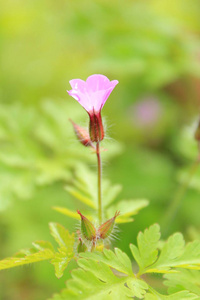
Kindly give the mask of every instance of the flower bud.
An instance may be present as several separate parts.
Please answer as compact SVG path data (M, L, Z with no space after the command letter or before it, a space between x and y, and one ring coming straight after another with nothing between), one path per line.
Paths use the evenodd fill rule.
M112 218L108 220L104 223L98 228L98 234L99 238L104 239L110 236L113 230L115 224L115 220L118 215L119 217L120 212L118 211L116 211L116 212L113 218Z
M198 126L195 132L195 135L194 136L197 141L200 142L200 122L199 120Z
M90 118L90 123L89 128L91 141L94 142L100 142L104 137L104 130L102 122L101 114L100 110L99 112L95 112L93 109L93 111L88 113Z
M88 132L86 130L75 123L70 119L69 119L72 124L74 128L75 133L78 139L81 143L83 145L87 147L89 146L94 147L94 145L93 145Z
M90 241L94 240L95 238L96 240L96 230L93 224L84 216L83 216L79 210L77 210L77 212L81 217L81 233L85 239L89 240Z

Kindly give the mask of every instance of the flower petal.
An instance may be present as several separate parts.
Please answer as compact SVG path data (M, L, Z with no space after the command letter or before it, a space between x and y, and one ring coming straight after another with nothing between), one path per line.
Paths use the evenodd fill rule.
M71 91L67 91L70 96L71 96L80 103L85 110L89 112L90 111L93 109L93 106L90 98L89 98L87 93L83 93L78 90L69 90Z
M86 81L86 86L89 93L92 93L100 90L104 90L108 88L109 88L110 82L108 78L106 76L98 74L96 74L88 77Z
M110 88L106 89L107 90L98 91L95 93L94 94L94 99L93 106L95 111L98 111L102 109L109 96L113 90L114 88L118 83L118 82L119 81L115 80Z
M114 90L114 87L120 82L118 80L114 80L110 82L110 87L113 87Z
M73 79L70 81L69 82L73 90L75 90L83 92L86 90L86 82L80 79Z

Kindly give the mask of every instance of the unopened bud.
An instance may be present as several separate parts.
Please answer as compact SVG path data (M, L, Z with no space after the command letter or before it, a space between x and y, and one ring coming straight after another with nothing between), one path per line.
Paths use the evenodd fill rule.
M85 239L92 241L93 240L96 238L96 230L93 224L83 215L81 213L78 209L77 212L81 217L81 232Z
M85 252L87 249L86 245L84 244L80 236L79 239L79 243L78 241L77 251L78 253Z
M87 132L85 128L81 127L75 123L70 119L69 119L72 124L76 135L78 139L81 143L82 144L87 147L89 146L94 147L94 145L93 145L88 132Z
M90 137L92 142L100 142L104 137L104 130L102 122L101 113L102 112L95 112L94 110L91 112L89 112L90 122L89 130L90 132Z
M200 122L199 120L198 126L195 132L195 135L194 136L197 141L200 142Z
M119 217L120 212L118 211L116 211L116 212L113 218L112 218L108 220L104 223L98 228L98 234L99 238L104 239L110 236L113 230L115 224L115 220L118 215Z

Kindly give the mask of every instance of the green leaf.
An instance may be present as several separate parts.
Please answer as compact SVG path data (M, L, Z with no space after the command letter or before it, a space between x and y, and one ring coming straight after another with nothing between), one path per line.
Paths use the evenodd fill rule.
M80 218L76 211L73 211L67 208L61 207L53 207L54 210L61 213L62 214L63 214L74 219L79 220L80 220Z
M175 264L177 266L183 267L183 268L187 266L189 269L190 267L193 268L200 269L200 242L199 240L195 240L195 241L188 243L185 248L184 251L181 256L176 259Z
M129 199L131 200L122 200L118 202L114 205L108 208L106 212L107 213L107 217L110 218L115 214L116 210L120 211L120 214L118 218L116 219L116 223L124 223L133 221L132 217L131 219L132 216L137 214L140 210L148 205L149 201L145 199L141 199L133 200Z
M56 275L59 279L63 274L63 273L69 262L69 261L73 259L75 255L74 252L74 234L70 235L68 231L62 226L56 223L50 223L50 228L52 236L54 237L59 246L58 250L56 253L51 243L43 241L38 241L33 243L34 248L26 250L22 250L12 257L4 259L5 260L0 261L0 270L3 269L11 268L16 266L28 264L44 260L51 260L51 262L54 266Z
M146 268L151 265L157 260L158 250L158 244L160 237L160 228L158 224L153 225L149 227L151 228L145 230L143 234L141 231L138 235L137 240L138 247L135 247L137 246L131 244L130 247L133 256L137 262L140 268L140 273L143 273L145 269Z
M196 269L200 270L200 243L199 241L195 241L190 243L185 247L185 242L183 238L182 234L178 233L173 234L164 245L160 255L156 263L151 266L147 271L148 272L167 273L172 271L173 273L173 268L178 268Z
M143 208L147 206L149 202L145 199L125 200L119 201L113 205L112 204L118 195L121 190L121 185L114 185L112 186L108 180L102 180L102 196L104 200L103 203L103 207L105 215L105 221L113 217L117 209L120 211L120 216L116 219L116 223L123 223L132 222L134 219L131 217L136 214ZM87 215L87 218L97 222L97 220L95 219L98 214L97 209L98 208L97 201L97 195L96 191L97 187L96 182L96 173L93 172L88 168L81 164L79 164L76 168L73 181L71 185L67 185L65 188L71 195L84 204L89 207L89 211L90 215ZM75 212L71 211L67 208L55 207L55 210L72 218L77 219L77 216Z
M98 207L97 202L97 195L96 191L97 187L96 178L96 172L92 171L87 167L81 164L78 164L75 170L74 175L74 179L71 185L66 185L65 190L69 192L75 198L83 203L90 208L96 209L96 211ZM121 185L111 185L109 180L102 179L102 196L104 200L104 207L108 206L115 200L117 196L120 192L122 188Z
M79 163L76 167L74 172L73 181L71 185L67 185L65 189L71 194L78 200L85 204L87 206L91 208L96 208L97 210L97 195L96 190L97 186L96 179L96 172L92 172L89 168L84 165Z
M162 295L158 293L154 294L155 295L147 293L144 299L147 300L193 300L198 299L198 296L194 294L189 292L190 291L182 291L173 294L167 295Z
M67 208L61 207L53 207L54 210L60 213L72 218L80 221L80 217L78 213L76 212L78 211L73 211ZM84 213L84 214L88 219L92 221L93 219L94 218L90 215L88 215Z
M74 238L74 234L70 235L69 231L67 230L61 225L60 224L51 222L49 225L51 234L59 245L60 247L73 248Z
M92 208L96 208L96 206L93 201L89 198L85 196L77 190L74 188L70 186L66 186L65 189L67 191L74 197L78 200L80 201L86 205Z
M0 261L0 270L12 268L18 266L37 262L45 260L49 260L53 258L55 254L53 247L49 242L40 241L33 243L34 247L36 247L28 250L22 250L12 257L6 258Z
M173 234L164 245L161 252L159 257L155 264L150 267L149 267L148 271L150 272L154 269L157 269L157 272L161 271L166 271L170 270L170 266L173 266L174 263L178 257L180 257L184 250L185 243L183 238L182 234L178 233Z
M91 260L98 261L102 262L106 264L112 268L117 270L118 271L127 275L134 276L133 274L131 261L127 255L119 249L117 248L115 248L115 252L112 251L107 249L104 249L103 253L99 252L95 252L89 253L88 252L79 254L82 257L87 258Z
M51 264L53 264L55 268L55 274L57 278L61 278L63 275L64 270L67 268L69 262L74 258L74 254L73 252L69 252L66 248L60 248L56 253L54 257L51 261Z
M148 288L147 284L143 281L134 277L128 276L130 277L118 277L111 271L110 267L102 262L97 262L93 260L87 259L79 259L78 261L79 269L72 271L72 279L67 281L67 288L63 290L60 295L55 295L52 299L56 300L60 299L65 300L81 299L100 300L105 300L109 299L111 300L130 299L130 297L135 297L142 298Z
M164 284L169 287L168 289L169 293L177 292L178 291L183 290L187 290L196 294L200 297L200 271L193 270L179 269L177 270L180 272L171 274L165 274L164 277L167 280L163 282L165 283Z
M70 234L63 226L57 223L51 223L49 224L51 233L54 238L60 247L58 248L58 252L55 253L55 255L51 261L55 268L55 273L58 278L62 277L64 271L68 265L69 262L75 257L74 248L74 244L75 240L74 238L74 234Z
M140 299L144 299L143 298L146 293L146 290L148 290L148 286L146 282L138 279L134 280L132 278L128 278L126 284L131 290L132 291L134 296Z
M129 245L133 256L138 264L140 269L138 274L149 273L166 273L177 272L175 268L200 269L200 243L198 240L191 243L188 243L185 247L185 242L181 233L176 233L169 238L163 245L162 250L158 256L159 241L160 235L159 226L156 224L145 230L143 234L141 231L138 235L137 240L138 248L134 245Z
M42 251L46 249L48 249L52 251L53 252L55 251L51 243L46 241L37 241L32 243L35 248L40 251Z
M163 243L162 249L159 256L158 250L160 243L160 234L159 225L156 224L151 226L142 233L138 233L138 247L131 245L131 249L132 253L139 265L140 269L138 274L134 275L131 262L127 255L119 249L116 248L114 252L105 248L102 252L90 252L80 253L78 263L80 269L76 270L72 272L72 279L67 282L67 288L59 295L54 296L53 300L82 299L100 299L126 299L133 298L151 300L181 300L186 299L190 300L199 299L200 288L199 287L199 280L200 276L196 270L190 270L186 272L182 268L198 268L199 249L200 241L189 243L185 248L185 243L181 234L177 233L171 236L167 242ZM167 280L166 284L170 287L170 295L162 295L155 290L139 277L144 273L151 272L171 272L176 270L176 273L164 275ZM176 267L181 262L181 269ZM187 264L183 265L184 259ZM192 275L192 280L189 279ZM154 266L158 267L153 269Z
M121 192L122 188L122 186L118 184L114 185L111 186L110 182L104 179L104 181L102 189L103 196L104 202L105 202L104 207L109 207L113 201L117 198L118 194Z

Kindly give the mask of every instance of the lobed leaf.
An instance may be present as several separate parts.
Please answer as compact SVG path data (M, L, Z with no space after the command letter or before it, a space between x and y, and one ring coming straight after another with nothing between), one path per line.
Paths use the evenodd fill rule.
M9 257L4 259L0 261L0 270L12 268L18 266L37 262L45 260L49 260L53 258L55 254L53 247L49 242L40 241L38 242L33 243L34 247L34 248L26 250L23 250L19 252L12 257Z
M140 269L140 273L143 273L145 269L146 268L153 264L157 259L158 251L158 244L160 237L160 228L158 224L154 224L144 231L144 233L140 232L138 235L137 240L138 247L135 247L137 246L131 244L130 247L133 256L138 264Z
M187 290L198 295L200 298L200 271L193 270L179 269L177 270L180 272L171 274L165 274L164 277L167 280L163 282L165 283L164 284L169 287L168 289L169 293L171 293L186 289Z
M70 186L66 186L65 189L69 193L78 200L88 206L92 208L97 208L97 207L91 199L83 194L78 190Z
M37 250L42 251L46 249L48 249L52 251L53 252L55 251L51 243L47 241L37 241L32 243L33 245Z
M119 249L116 248L114 252L105 248L102 252L90 252L80 253L78 263L79 269L72 271L72 279L67 282L67 288L59 295L55 295L52 300L85 299L114 299L128 299L133 298L149 300L192 300L199 299L200 293L199 281L200 277L199 272L195 270L185 270L182 268L199 268L199 249L200 241L191 242L186 246L182 235L179 232L173 235L164 243L162 243L162 249L159 254L160 238L160 226L156 224L151 226L143 232L140 232L137 239L138 247L131 245L131 251L140 268L138 274L134 275L131 262L127 255ZM139 277L143 274L150 272L165 273L174 271L177 273L165 274L166 281L165 284L169 286L170 295L162 295L155 290ZM181 264L181 268L176 267Z
M57 278L59 278L63 276L63 273L66 268L67 268L68 264L74 257L74 253L72 252L68 252L66 248L60 248L55 254L54 258L51 260L51 264L53 264L55 269L55 274Z
M158 254L160 234L159 226L156 224L145 230L144 233L141 232L138 234L137 241L138 246L130 245L130 248L133 256L138 264L140 269L138 274L149 273L166 273L177 272L176 269L177 268L195 269L200 270L200 243L198 240L188 244L185 247L185 242L183 237L181 233L175 233L174 235L170 236L167 242L163 243L162 249L160 253Z
M51 262L54 265L55 269L55 273L58 278L62 276L64 271L68 265L69 262L75 257L74 248L74 244L75 240L74 238L74 234L70 234L63 226L57 223L51 223L49 224L51 233L54 238L60 247L58 248L58 252L56 252Z
M115 252L112 251L107 249L104 249L103 253L99 252L95 252L89 253L90 252L82 253L80 255L81 257L96 261L105 263L105 264L114 269L118 271L127 275L134 276L132 269L132 265L130 260L128 256L118 248L115 248Z
M67 288L63 290L60 295L56 295L51 299L56 300L69 300L77 299L104 300L109 299L111 300L130 299L130 297L135 297L142 298L148 288L147 284L143 281L134 277L129 276L123 277L118 277L114 275L109 266L102 262L98 262L93 260L83 258L78 260L79 269L72 271L72 279L67 281Z
M108 208L106 212L107 213L107 217L110 218L113 216L116 211L116 210L120 211L120 216L116 219L116 223L124 223L128 222L133 221L132 216L137 214L140 210L148 205L148 200L144 199L139 199L133 200L129 199L131 200L122 200L118 202L114 205Z
M117 209L120 211L120 216L116 219L116 223L123 223L132 222L134 219L131 217L136 214L143 208L147 206L149 202L145 199L125 200L119 201L113 205L112 204L121 190L122 189L121 185L114 185L112 186L108 180L102 180L102 196L104 200L103 205L105 216L105 220L113 217ZM97 205L96 182L96 174L86 167L81 164L79 164L76 168L72 184L65 187L65 190L78 200L88 207L90 215L86 217L91 220L96 221L94 216L97 215L97 211L98 205ZM72 218L77 219L77 215L75 211L72 211L67 208L61 207L54 207L55 210Z
M111 186L110 182L105 180L104 179L104 183L102 189L103 196L104 202L104 207L106 208L110 206L116 199L118 195L121 191L122 190L122 186L119 184L113 185Z
M147 300L194 300L198 299L198 296L194 294L187 291L183 291L168 295L162 295L158 293L154 294L147 293L144 299Z
M184 247L185 246L185 242L181 233L176 233L170 237L163 247L163 248L159 257L156 263L146 270L147 272L151 272L164 273L173 272L174 267L175 268L179 268L194 269L200 270L200 243L199 241L195 241L190 243Z
M61 225L57 223L53 223L53 222L49 224L51 234L54 238L61 248L64 247L71 249L73 248L74 236L74 234L71 235L68 230L67 230Z
M54 266L56 275L59 279L63 274L63 273L69 262L69 261L73 259L75 255L74 252L74 234L70 235L68 231L62 226L56 223L50 223L50 228L52 236L54 237L59 246L57 253L50 242L42 241L37 241L33 243L34 248L22 250L12 257L7 258L0 261L0 270L11 268L17 266L28 264L45 260L51 260L51 262Z
M67 208L61 207L53 207L54 210L61 213L62 214L63 214L74 219L79 220L80 220L80 218L76 211L73 211Z
M154 269L156 269L156 272L168 271L174 264L174 263L179 256L183 253L185 244L182 234L178 233L173 234L164 245L161 252L159 257L155 264L154 264L146 270L149 272L150 272Z

